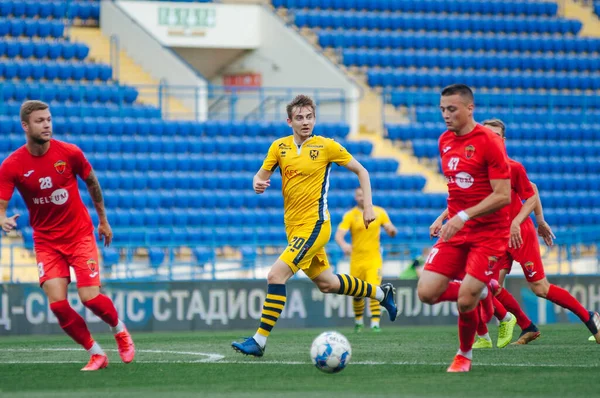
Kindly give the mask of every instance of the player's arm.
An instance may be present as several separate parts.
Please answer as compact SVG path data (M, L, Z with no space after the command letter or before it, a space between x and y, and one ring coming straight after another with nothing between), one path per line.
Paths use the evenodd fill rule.
M16 221L20 214L16 214L8 218L6 213L9 201L5 200L0 200L0 224L2 225L2 229L6 232L9 232L17 227Z
M364 204L363 217L366 229L368 225L376 219L376 217L372 201L372 194L369 173L364 166L353 157L344 167L356 174L359 180L360 186L363 192Z
M271 145L261 167L258 171L253 178L253 188L256 194L260 194L264 193L266 189L270 186L270 178L273 173L279 165L279 154L277 140L271 144Z
M444 220L446 220L448 216L448 209L446 208L436 219L431 225L429 228L430 236L430 238L437 237L439 236Z
M512 182L517 193L521 199L526 199L518 214L514 218L511 223L509 245L510 248L518 248L524 243L521 234L521 225L525 219L527 219L535 207L538 200L536 191L534 190L524 167L520 164L514 164L513 166L512 174L515 180Z
M104 246L109 246L112 240L113 236L112 230L109 224L106 214L101 186L93 169L92 169L84 180L91 198L94 204L99 220L98 232L101 240L104 240Z
M349 256L351 254L352 250L352 245L346 242L345 237L345 236L348 231L349 230L338 227L334 237L335 241L340 247L344 253L344 254Z
M511 197L510 179L495 179L489 181L493 192L476 205L460 212L450 219L441 229L441 236L443 240L447 241L453 237L464 225L466 221L487 215L493 213L502 208L510 204Z
M382 215L381 213L382 221L382 226L384 230L388 235L389 236L393 238L397 235L397 229L390 219L389 216L386 211L382 209Z
M262 167L255 175L253 178L253 188L256 194L262 194L270 185L270 178L273 172L273 171L266 170Z
M545 221L543 211L541 200L537 186L535 183L531 182L532 187L536 194L537 200L534 209L535 218L538 225L538 235L542 237L547 246L553 246L553 240L556 238L548 223Z
M7 217L7 210L9 201L12 196L15 187L10 165L6 164L8 163L4 161L0 167L0 199L0 210L0 224L5 232L9 232L17 227L16 221L20 215L16 214L10 217Z

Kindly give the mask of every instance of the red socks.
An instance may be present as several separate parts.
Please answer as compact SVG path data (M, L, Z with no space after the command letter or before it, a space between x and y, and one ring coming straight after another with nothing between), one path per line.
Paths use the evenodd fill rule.
M460 287L461 284L458 282L449 282L447 289L442 294L438 299L436 303L447 301L456 302L458 299L458 294Z
M502 289L496 297L504 306L507 310L511 312L516 317L518 326L523 330L530 326L532 322L522 310L520 306L516 300L506 289Z
M67 300L64 300L56 302L50 304L50 308L58 320L59 324L64 331L68 335L77 343L83 346L88 351L94 343L94 341L83 318L76 312L72 308Z
M505 318L507 314L507 310L501 302L495 297L493 297L494 312L494 316L501 321Z
M590 317L589 312L583 307L579 301L572 296L568 291L555 285L551 284L550 285L546 298L546 299L564 308L568 309L581 319L584 323L588 321Z
M479 309L477 306L475 309L465 313L459 313L459 317L458 324L459 332L460 350L465 353L470 351L474 343L476 331L478 326L479 320Z
M100 294L94 298L83 303L89 309L111 327L117 326L119 320L117 311L112 301L106 295Z

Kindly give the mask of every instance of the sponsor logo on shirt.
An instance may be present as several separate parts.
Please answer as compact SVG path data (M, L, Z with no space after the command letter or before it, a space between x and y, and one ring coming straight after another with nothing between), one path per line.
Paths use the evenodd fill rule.
M37 198L33 198L33 203L39 205L44 204L48 204L52 203L56 205L63 205L68 201L69 195L67 190L61 188L56 190L50 194L50 196L39 197Z
M472 186L474 182L474 178L469 174L465 172L458 172L454 178L455 182L456 182L457 186L463 189L467 189L471 187Z
M443 151L442 149L443 154L444 154L450 150L451 148L451 146L446 146L448 147L443 148Z
M28 177L35 171L33 170L29 170L28 172L24 174L24 177Z

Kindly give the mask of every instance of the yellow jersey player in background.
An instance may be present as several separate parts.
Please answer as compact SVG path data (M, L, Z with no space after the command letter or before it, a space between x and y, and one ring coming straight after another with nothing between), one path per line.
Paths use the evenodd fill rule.
M335 240L346 255L350 256L350 275L372 284L379 285L382 279L382 267L383 263L380 245L381 226L390 237L396 237L397 229L392 223L386 211L378 206L374 206L375 219L366 229L363 221L364 205L364 194L362 188L357 188L355 192L356 207L346 212L335 234ZM363 318L365 307L365 298L355 297L353 303L355 318L355 332L361 332L364 326ZM379 301L370 300L371 320L371 329L375 332L380 332L380 319L381 313ZM347 243L344 238L349 230L353 244Z
M396 319L395 289L391 284L375 285L349 275L334 274L331 269L324 248L331 236L331 225L327 202L329 179L332 163L345 167L356 174L364 194L364 209L362 218L365 229L377 218L372 204L371 187L368 171L339 144L333 140L312 134L316 119L314 102L307 96L299 95L286 107L288 124L294 133L273 142L261 168L253 178L254 192L261 194L269 187L271 174L279 167L282 178L282 191L284 199L284 217L288 246L272 266L268 274L267 294L263 307L259 327L254 336L246 339L242 342L232 342L232 348L241 353L258 357L263 356L267 338L282 312L286 302L286 282L301 269L318 287L323 292L375 299L387 310L392 321Z

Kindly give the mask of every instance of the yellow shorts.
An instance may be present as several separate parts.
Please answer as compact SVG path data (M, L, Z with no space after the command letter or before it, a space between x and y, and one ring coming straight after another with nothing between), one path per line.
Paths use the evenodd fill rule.
M377 285L381 285L382 275L382 260L380 256L377 258L372 258L371 260L363 262L355 263L351 261L350 266L350 275L369 283Z
M286 233L288 240L288 246L279 258L289 266L294 273L302 270L310 279L314 279L330 266L324 248L331 236L331 225L330 221L317 221L316 223L310 224L296 225L286 226Z

